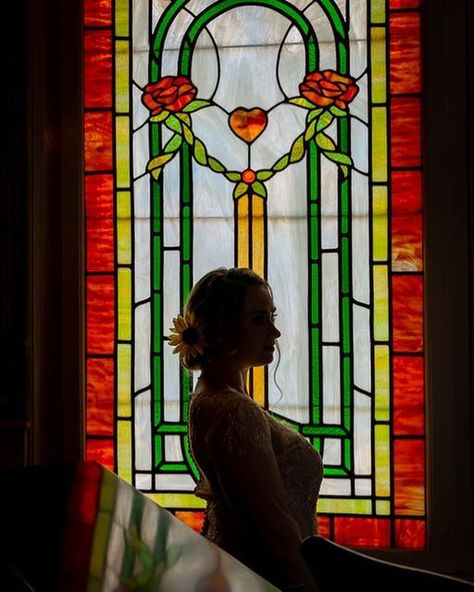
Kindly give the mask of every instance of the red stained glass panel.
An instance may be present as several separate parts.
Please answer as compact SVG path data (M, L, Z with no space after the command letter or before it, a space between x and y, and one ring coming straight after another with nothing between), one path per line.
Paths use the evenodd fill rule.
M395 352L421 352L423 348L423 279L421 275L415 275L402 274L392 276L392 307L393 329L393 344Z
M385 547L390 546L390 534L391 528L389 519L375 518L349 517L334 517L334 541L340 544L358 547Z
M419 14L411 12L405 13L393 13L390 17L390 92L396 94L418 93L421 91L420 52L420 18Z
M394 356L393 361L394 405L394 431L395 435L424 435L424 381L423 358L416 356Z
M424 491L425 451L424 440L418 439L394 439L394 490L395 512L402 515L424 515L425 511L425 504Z
M84 25L88 27L107 27L112 25L112 0L83 0L84 14Z
M94 460L101 464L110 470L114 472L114 440L110 439L88 439L86 446L86 460Z
M112 149L112 114L109 112L89 112L84 114L84 128L85 132L84 139L84 148L85 166L86 172L95 171L108 171L112 169L113 162Z
M86 175L85 180L86 212L87 254L87 271L114 271L114 261L113 192L113 175L99 175Z
M317 523L317 525L316 532L320 535L326 538L330 538L330 520L328 516L318 515L316 519Z
M87 431L89 434L105 436L113 436L114 432L113 419L114 421L114 407L113 403L114 399L114 361L109 358L95 358L87 360Z
M174 513L176 517L198 533L200 534L202 530L204 524L205 518L205 513L202 511L177 511Z
M392 98L390 103L391 121L390 125L391 135L391 163L393 167L409 167L420 166L421 162L421 146L420 119L421 111L419 98L404 97L402 98Z
M425 522L424 520L408 519L395 520L395 547L415 550L424 548L426 543Z
M87 350L89 354L112 354L114 351L114 309L115 305L114 298L114 277L106 275L95 275L87 277Z
M393 171L391 175L391 193L392 215L399 216L410 214L421 214L422 206L421 171L403 170L405 171Z
M112 40L110 31L96 30L93 30L84 32L84 104L85 108L104 108L112 106Z
M423 267L422 228L422 216L413 214L406 216L394 215L391 220L392 240L392 268L397 271L421 271Z
M389 5L390 9L415 8L420 6L420 0L390 0L390 1Z

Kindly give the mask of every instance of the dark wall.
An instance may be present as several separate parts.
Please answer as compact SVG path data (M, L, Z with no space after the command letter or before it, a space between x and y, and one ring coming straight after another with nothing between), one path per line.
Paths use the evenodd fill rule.
M2 17L9 26L4 27L0 39L0 71L2 75L2 91L0 95L1 132L0 167L1 198L0 235L0 332L1 338L0 371L0 465L23 465L27 457L25 436L29 428L28 379L28 285L27 279L28 267L28 208L27 189L28 170L27 137L28 122L26 58L26 11L25 2L20 0L12 3L6 3L2 9Z

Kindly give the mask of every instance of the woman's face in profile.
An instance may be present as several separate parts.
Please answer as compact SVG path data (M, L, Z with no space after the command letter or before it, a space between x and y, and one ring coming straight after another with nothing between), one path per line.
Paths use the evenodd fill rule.
M267 289L263 286L253 286L246 289L243 311L240 318L237 350L233 358L240 363L243 367L258 366L269 364L273 359L275 348L275 341L281 334L274 325L275 315L275 306Z

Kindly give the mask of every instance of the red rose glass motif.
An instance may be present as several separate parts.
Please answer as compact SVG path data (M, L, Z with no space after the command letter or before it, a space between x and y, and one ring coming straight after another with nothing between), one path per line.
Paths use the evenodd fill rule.
M359 89L355 81L352 77L342 75L332 70L326 70L321 72L315 71L305 76L304 80L299 86L300 94L313 104L319 107L327 107L335 105L341 109L345 110L358 93Z
M193 85L189 79L183 76L165 76L155 83L148 84L144 89L141 101L151 112L153 117L160 114L164 110L175 112L179 112L197 96L197 88Z

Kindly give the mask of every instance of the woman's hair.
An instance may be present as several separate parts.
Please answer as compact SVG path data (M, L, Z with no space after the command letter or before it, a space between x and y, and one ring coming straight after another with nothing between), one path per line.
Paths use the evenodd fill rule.
M233 349L238 330L240 316L243 310L246 291L249 287L263 286L272 298L272 292L268 283L254 271L246 268L219 268L204 275L193 287L190 294L186 305L185 316L191 318L193 326L199 333L204 344L203 354L188 354L180 357L182 364L190 370L201 369L203 365L219 356L230 354Z

